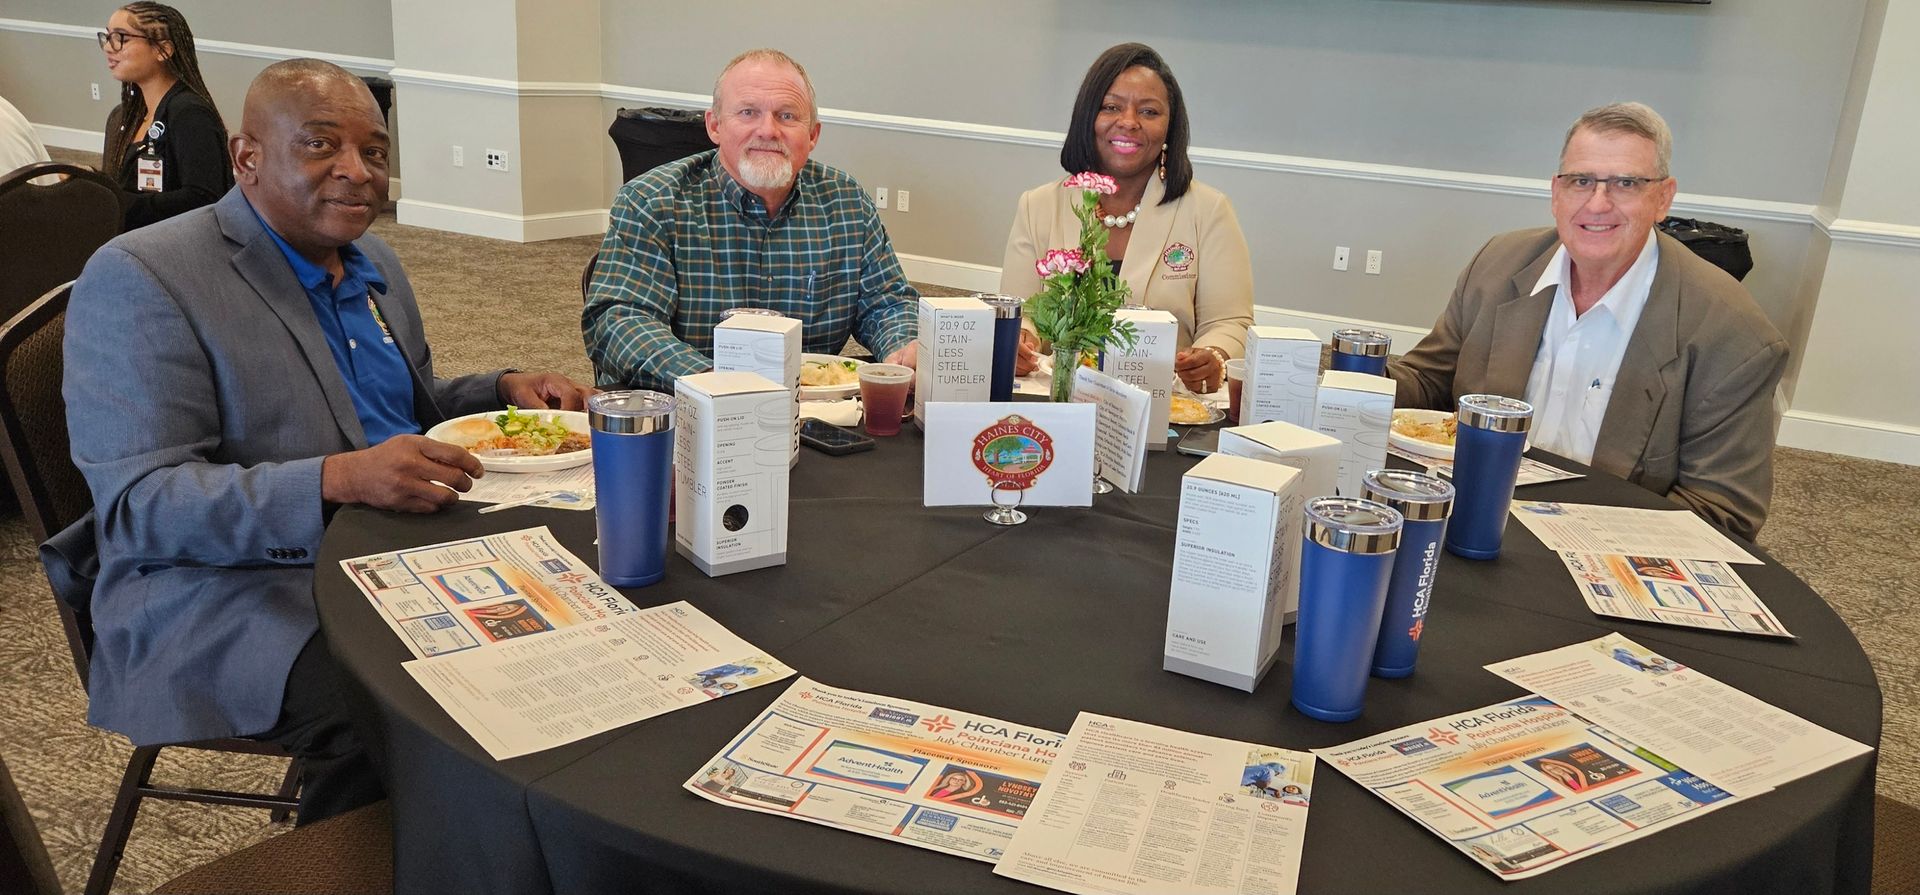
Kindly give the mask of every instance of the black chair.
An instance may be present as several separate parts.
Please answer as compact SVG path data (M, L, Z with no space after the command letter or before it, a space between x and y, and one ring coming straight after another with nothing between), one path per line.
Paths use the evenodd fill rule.
M35 825L15 787L4 761L0 759L0 892L28 895L59 895L58 881Z
M117 187L109 178L91 169L67 164L47 162L25 166L0 177L0 271L7 273L0 281L0 320L10 319L29 303L63 283L75 280L94 251L121 232L124 217ZM67 175L65 180L43 185L31 182L49 175Z
M71 458L61 386L63 369L62 341L65 315L72 284L68 282L34 301L0 328L0 452L33 537L40 543L84 516L92 506L91 494ZM89 895L107 895L142 799L152 798L271 810L275 821L284 820L297 806L298 760L290 763L280 788L274 795L164 786L151 781L154 764L162 748L185 748L280 757L291 757L276 744L231 738L184 743L135 747L123 775L85 891ZM81 685L86 687L92 639L90 614L55 595Z
M1920 809L1884 795L1876 795L1874 813L1874 842L1871 888L1874 893L1920 893Z
M238 893L273 893L277 895L389 895L393 890L391 808L387 801L383 800L304 827L299 827L188 871L155 889L153 895L234 895Z

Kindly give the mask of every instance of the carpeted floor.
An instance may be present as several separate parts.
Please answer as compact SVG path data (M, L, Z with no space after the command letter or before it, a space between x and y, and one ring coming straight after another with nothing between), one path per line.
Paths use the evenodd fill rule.
M1920 469L1789 449L1776 450L1777 496L1761 544L1826 597L1853 628L1877 669L1886 700L1879 792L1913 805L1920 802L1920 659L1909 645L1920 639L1920 571L1910 553L1911 533L1920 529ZM85 704L33 547L16 512L0 519L0 577L12 585L0 594L0 696L0 749L39 826L66 890L78 893L86 877L128 749L125 740L84 725ZM525 369L553 369L584 380L590 376L578 330L580 269L599 243L595 237L519 245L400 226L387 217L374 226L406 263L425 316L438 370L451 375L510 364ZM114 891L144 893L175 874L276 832L263 812L150 802L141 812ZM282 770L276 762L220 756L210 760L163 760L158 776L171 783L228 788L272 788Z

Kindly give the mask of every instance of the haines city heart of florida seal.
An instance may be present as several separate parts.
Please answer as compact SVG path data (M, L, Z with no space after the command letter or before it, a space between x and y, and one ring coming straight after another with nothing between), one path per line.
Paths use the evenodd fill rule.
M1016 414L1004 418L978 433L973 440L971 458L973 465L985 475L993 488L1010 487L1022 490L1028 489L1054 460L1053 439L1049 434L1031 421Z

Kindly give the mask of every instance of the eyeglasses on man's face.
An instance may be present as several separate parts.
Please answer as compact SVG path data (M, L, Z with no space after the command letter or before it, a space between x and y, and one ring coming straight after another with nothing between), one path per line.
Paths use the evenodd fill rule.
M99 45L103 50L118 52L123 49L130 38L152 42L152 38L138 34L115 30L96 32L96 38Z
M1605 178L1583 173L1563 173L1555 176L1555 180L1570 192L1580 195L1590 194L1602 185L1606 186L1609 194L1625 198L1651 193L1654 186L1668 179L1629 175Z

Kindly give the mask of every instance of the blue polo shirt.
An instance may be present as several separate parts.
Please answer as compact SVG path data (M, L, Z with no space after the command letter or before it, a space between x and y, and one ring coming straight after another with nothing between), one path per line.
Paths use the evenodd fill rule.
M332 283L329 272L303 257L261 219L263 225L286 259L306 293L354 405L370 447L398 434L418 434L421 430L413 410L413 382L407 363L373 303L373 291L386 294L388 285L375 266L353 243L339 248L344 271L339 283Z

